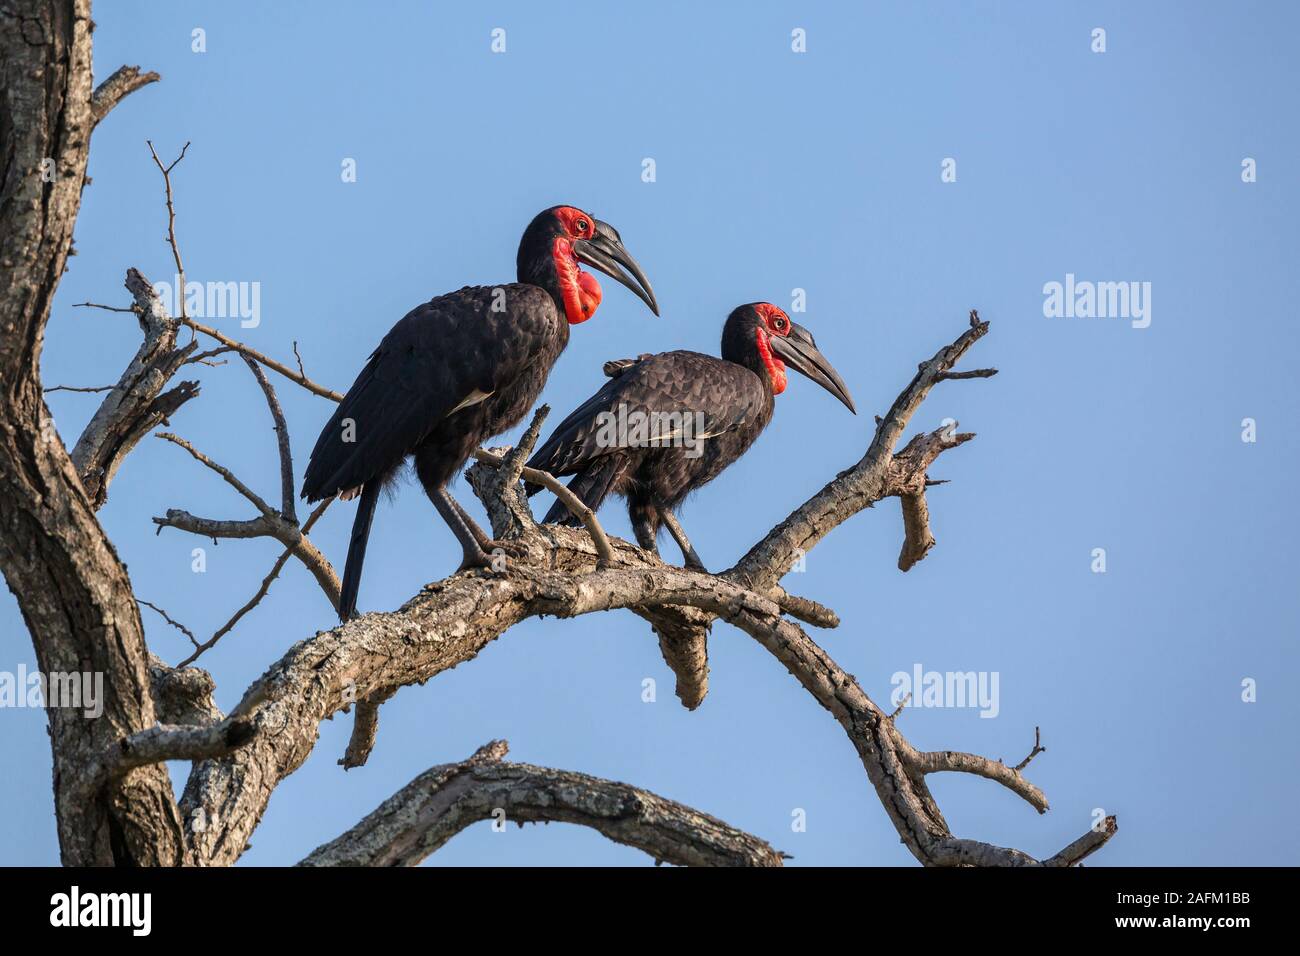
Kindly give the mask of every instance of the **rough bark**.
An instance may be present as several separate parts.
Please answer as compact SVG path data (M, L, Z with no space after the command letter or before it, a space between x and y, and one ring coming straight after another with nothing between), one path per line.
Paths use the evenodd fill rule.
M0 157L0 364L0 568L16 596L43 672L98 672L105 675L105 711L94 721L70 708L47 709L54 760L54 790L62 859L69 864L176 864L186 859L180 821L166 772L159 764L140 768L97 790L89 801L76 802L81 774L108 745L155 723L141 619L127 574L95 517L93 504L57 433L43 399L38 370L45 329L58 281L65 268L84 181L91 132L98 118L92 100L89 4L84 0L12 0L0 22ZM106 92L99 101L104 110L121 95Z
M460 763L435 767L415 779L342 836L312 852L300 866L415 866L472 823L492 819L497 826L558 821L592 828L614 841L645 851L658 862L686 866L782 866L782 855L764 842L713 817L639 788L572 772L501 761L508 749L504 741L493 741Z

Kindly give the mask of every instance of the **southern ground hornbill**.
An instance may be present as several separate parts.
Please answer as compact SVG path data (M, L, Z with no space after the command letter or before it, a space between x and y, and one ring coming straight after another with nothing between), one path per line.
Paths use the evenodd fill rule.
M568 488L595 510L611 492L624 497L639 545L655 552L658 528L665 525L681 547L686 566L703 570L703 565L674 516L675 509L689 494L713 479L746 452L772 418L775 396L785 390L787 365L819 383L855 413L854 404L843 381L816 346L811 334L771 303L754 303L735 308L723 328L721 359L690 351L675 351L606 363L605 372L613 379L563 421L528 463L557 476L575 476ZM546 514L545 522L577 523L559 502Z
M517 424L536 400L569 338L569 325L589 320L602 299L598 281L579 264L592 266L633 290L657 316L659 310L649 283L613 227L572 206L556 206L537 215L524 232L517 254L517 283L462 288L416 307L394 326L381 341L319 436L306 471L301 495L312 502L336 495L345 499L360 495L342 582L339 615L344 622L353 616L369 532L380 490L394 477L407 457L413 455L416 474L440 515L454 532L463 549L462 568L489 565L493 543L444 487L483 441Z

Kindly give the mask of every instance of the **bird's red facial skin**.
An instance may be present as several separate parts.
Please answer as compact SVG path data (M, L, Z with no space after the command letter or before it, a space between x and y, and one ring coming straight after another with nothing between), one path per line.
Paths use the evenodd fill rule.
M594 223L591 217L581 210L574 207L563 206L556 209L555 215L564 231L570 237L576 239L590 238L595 232Z
M787 375L784 363L772 353L769 342L769 334L763 326L758 326L755 331L757 347L761 358L766 368L771 382L773 394L778 395L785 390L787 383Z
M590 216L576 207L563 206L555 209L555 216L565 234L555 238L553 246L553 257L562 295L567 321L572 325L580 324L593 316L601 301L602 295L600 285L594 276L581 270L572 248L572 241L589 238L595 234L595 224Z
M770 333L782 336L788 336L791 324L787 314L780 308L770 303L758 303L753 307Z
M791 324L785 312L771 303L758 303L753 307L761 321L755 331L757 348L770 378L774 394L780 394L785 390L787 383L787 375L784 363L772 353L769 341L769 335L788 336Z
M572 248L572 240L563 236L557 236L554 241L552 253L563 301L567 321L572 325L580 324L593 317L602 299L601 287L594 276L581 270Z

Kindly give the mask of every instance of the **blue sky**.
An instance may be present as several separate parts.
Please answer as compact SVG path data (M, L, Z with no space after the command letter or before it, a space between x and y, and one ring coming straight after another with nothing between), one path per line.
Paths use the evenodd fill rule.
M262 351L289 359L295 340L314 379L344 389L381 335L414 304L465 284L512 280L519 232L541 207L571 202L616 225L656 286L662 320L610 281L597 319L576 329L543 397L561 414L597 388L604 359L680 347L716 353L722 320L735 304L807 293L806 324L853 390L858 417L797 376L756 448L684 508L683 521L706 564L720 569L866 448L872 425L922 361L960 332L972 306L993 326L968 361L1002 369L994 380L941 385L917 415L914 430L954 417L980 437L939 460L930 501L938 547L908 575L895 570L902 520L891 500L839 527L787 584L838 609L843 625L816 638L882 704L897 670L998 672L1001 704L995 720L970 709L913 709L899 723L915 746L1021 759L1040 725L1046 748L1028 772L1053 804L1042 818L1006 790L972 777L929 778L954 832L1046 856L1084 832L1096 807L1119 816L1121 830L1094 864L1294 864L1299 857L1297 752L1296 415L1297 188L1296 8L1264 3L571 4L112 4L97 7L96 76L129 62L160 71L164 81L132 96L97 131L72 263L53 308L42 369L46 385L112 383L139 344L131 317L70 307L87 299L125 305L124 269L171 277L160 182L144 140L166 157L193 141L175 175L180 239L190 280L260 282L261 325L218 324ZM795 855L791 865L910 863L841 729L754 640L719 624L711 642L711 695L694 714L681 709L648 626L626 613L520 625L474 660L386 704L378 747L364 770L339 769L351 718L326 722L311 760L277 790L244 862L289 864L342 831L422 770L505 736L515 759L625 780L713 813ZM138 590L206 637L255 591L280 549L266 540L209 545L206 574L191 572L192 536L155 530L149 518L173 506L216 517L250 517L248 505L174 446L147 438L124 465L100 514ZM174 417L173 428L270 497L278 488L274 440L262 396L242 365L199 370L204 394ZM39 710L0 709L0 863L57 862L47 737ZM413 482L377 514L359 605L390 609L456 566L459 548ZM331 625L332 613L307 572L291 564L263 604L204 658L225 708L291 643ZM479 824L434 855L433 864L634 864L646 857L567 825L493 831ZM1079 280L1151 282L1151 323L1043 316L1043 285L1073 273ZM299 475L331 404L281 383ZM15 601L0 598L0 671L35 663ZM98 398L57 392L49 404L69 448ZM352 509L331 510L314 537L341 566ZM186 654L185 639L146 609L150 647L173 662ZM629 534L626 515L614 504L601 515L612 533ZM489 52L494 27L506 29L506 53ZM791 52L792 29L806 29L807 53ZM658 681L657 703L641 702L644 678ZM1243 158L1257 160L1258 182L1242 182ZM1245 678L1259 682L1256 703L1240 700ZM193 28L206 30L207 52L191 52ZM357 182L341 182L343 159L356 159ZM957 182L940 182L944 159L956 159ZM1257 442L1241 441L1245 417L1257 420ZM1106 573L1092 573L1094 548L1106 549ZM1106 52L1091 51L1095 27L1106 29Z

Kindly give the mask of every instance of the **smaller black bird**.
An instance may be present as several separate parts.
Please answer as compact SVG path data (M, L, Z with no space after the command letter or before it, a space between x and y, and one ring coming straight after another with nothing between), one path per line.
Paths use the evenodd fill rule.
M817 347L811 334L771 303L754 303L735 308L724 325L720 358L689 351L675 351L606 363L605 372L612 380L568 416L531 458L529 465L557 476L575 476L568 488L588 506L596 510L611 492L625 498L639 546L655 553L658 529L665 525L680 546L687 568L705 569L675 517L674 511L690 493L708 483L747 451L772 418L775 396L785 391L787 365L818 383L856 414L846 385ZM558 501L543 519L549 523L578 524Z

